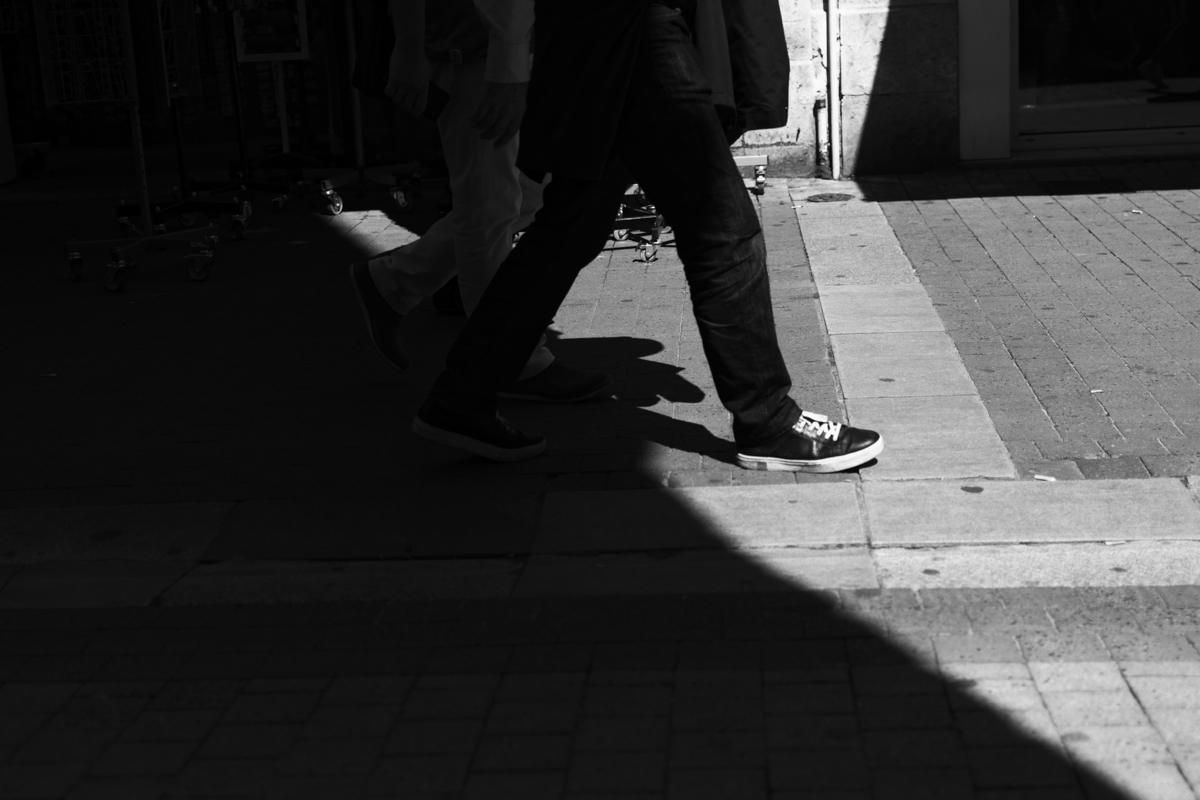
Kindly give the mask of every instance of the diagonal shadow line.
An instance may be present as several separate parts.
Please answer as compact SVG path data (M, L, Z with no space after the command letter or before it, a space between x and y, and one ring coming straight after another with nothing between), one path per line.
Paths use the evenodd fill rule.
M971 692L970 681L947 681L878 628L849 613L847 601L904 604L906 595L818 592L763 565L669 489L646 488L636 496L614 491L589 492L630 524L647 522L671 535L686 532L686 546L604 556L591 552L560 555L557 581L533 585L540 554L515 552L524 571L513 592L499 598L398 601L365 609L361 627L348 629L317 614L302 625L322 631L330 651L315 654L282 638L269 646L278 657L261 677L297 678L331 670L341 677L393 676L410 688L397 701L402 725L427 723L474 720L467 759L377 757L362 792L404 793L428 778L450 795L496 774L549 774L550 797L584 789L618 795L754 797L977 797L1127 797L1123 792L1022 729ZM504 517L517 490L475 491L497 474L519 480L532 474L445 457L439 465L456 484L458 503L476 505L477 519ZM632 405L656 435L625 434L626 440L674 445L695 439L716 445L712 434ZM703 392L678 376L676 366L647 368L654 395L693 400ZM525 761L517 744L496 760L492 747L539 738L560 743ZM475 535L452 518L419 522L444 539ZM562 409L549 418L577 425L606 404ZM618 361L652 349L653 342L631 340L608 355ZM376 387L341 394L337 406L351 414ZM229 453L251 453L265 442L242 430ZM404 419L418 394L400 386L403 396L392 413ZM336 547L346 531L324 519L321 535ZM244 620L270 619L273 612L249 605L236 611ZM330 447L326 478L349 466ZM380 484L403 494L395 478L409 473L384 470ZM214 655L223 644L194 643L199 656ZM654 476L637 466L636 452L630 468L654 487ZM545 498L545 485L535 481L521 490ZM352 508L360 498L341 494L333 499ZM428 711L437 691L449 707ZM172 327L161 334L184 339L190 332ZM162 624L188 616L164 613ZM393 509L393 523L411 521Z

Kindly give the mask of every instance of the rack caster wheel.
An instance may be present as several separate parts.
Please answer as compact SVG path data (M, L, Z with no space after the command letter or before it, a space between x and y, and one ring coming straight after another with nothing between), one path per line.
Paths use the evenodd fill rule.
M179 221L182 228L190 228L194 227L197 221L196 213L183 213L179 215Z
M132 234L132 226L128 218L122 217L118 221L119 234L121 238L129 238Z
M390 194L400 208L406 208L409 203L403 191L399 189L393 189Z
M612 238L617 241L624 241L628 239L629 235L629 231L626 229L621 229L612 231Z
M241 241L244 240L245 222L242 218L234 217L231 223L231 227L233 239L237 241Z
M330 215L335 216L341 214L344 209L344 203L342 198L335 192L329 191L326 195L328 211Z
M82 281L83 263L82 255L78 253L70 253L68 256L68 265L70 277L72 282L77 283Z
M288 201L288 195L281 195L272 198L271 202L273 208L276 213L283 212Z
M111 262L108 266L104 283L106 289L110 292L119 292L123 285L119 275L122 266L119 264L113 264Z
M159 224L153 225L153 235L165 235L167 232L167 228L165 224Z
M194 281L203 281L207 279L215 256L211 252L206 254L194 255L187 257L188 262L187 271L190 278Z
M247 221L253 214L253 207L251 201L244 201L242 204L242 217Z

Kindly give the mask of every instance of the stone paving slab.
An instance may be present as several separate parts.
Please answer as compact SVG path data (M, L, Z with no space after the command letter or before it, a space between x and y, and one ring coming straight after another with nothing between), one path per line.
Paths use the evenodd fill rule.
M971 545L875 548L873 554L880 584L888 588L996 588L1022 586L1111 586L1171 585L1188 586L1200 584L1200 541L1156 541L1118 541L1111 544L1101 543Z
M861 473L863 481L927 479L947 479L973 477L1017 478L1014 466L982 402L976 394L926 397L847 398L847 411L852 424L879 431L885 440L885 456Z
M186 561L199 558L235 506L232 502L199 503L23 509L0 509L0 564L21 564L52 560L86 560L94 558L135 560L173 558Z
M1169 479L1135 481L1037 482L981 481L870 482L862 484L872 542L874 546L1125 540L1200 540L1200 508L1180 482Z
M921 397L977 394L974 386L955 349L950 336L940 332L910 332L906 333L844 334L830 336L845 399L891 397Z
M655 594L722 594L769 591L786 592L802 588L819 589L841 588L874 589L878 584L870 552L865 547L817 548L794 546L741 551L735 555L721 551L697 550L567 555L534 555L528 561L514 592L519 597L597 596Z
M822 287L821 303L829 333L833 335L908 332L945 331L944 327L923 288L918 285L877 285L855 286L839 285Z
M532 552L552 553L722 549L733 550L779 547L806 547L866 544L866 535L860 519L854 482L821 484L685 488L666 492L659 490L634 490L622 492L558 492L547 496Z

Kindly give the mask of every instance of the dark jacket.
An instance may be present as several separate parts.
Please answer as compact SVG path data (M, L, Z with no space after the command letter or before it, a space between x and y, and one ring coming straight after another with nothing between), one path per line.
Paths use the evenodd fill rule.
M521 129L519 167L537 180L547 172L584 179L599 180L610 153L633 71L642 13L651 0L536 0L535 38L538 44L529 87L527 111ZM727 87L732 87L732 108L722 116L731 141L747 130L780 127L787 122L789 65L778 0L680 0L697 28L694 36L706 74L716 89L714 102L728 102ZM723 15L704 14L704 2L720 2ZM727 55L721 54L719 23L723 22ZM701 4L691 13L690 1Z

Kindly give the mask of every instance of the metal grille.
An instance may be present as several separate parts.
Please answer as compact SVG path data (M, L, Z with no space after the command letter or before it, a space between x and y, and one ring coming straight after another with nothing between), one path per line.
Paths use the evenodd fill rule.
M194 5L193 0L160 0L159 5L163 53L168 93L171 98L186 96L201 96L202 89Z
M40 43L46 100L47 105L59 105L104 102L136 102L137 96L132 60L133 52L128 23L127 0L43 0L35 5L35 19Z

